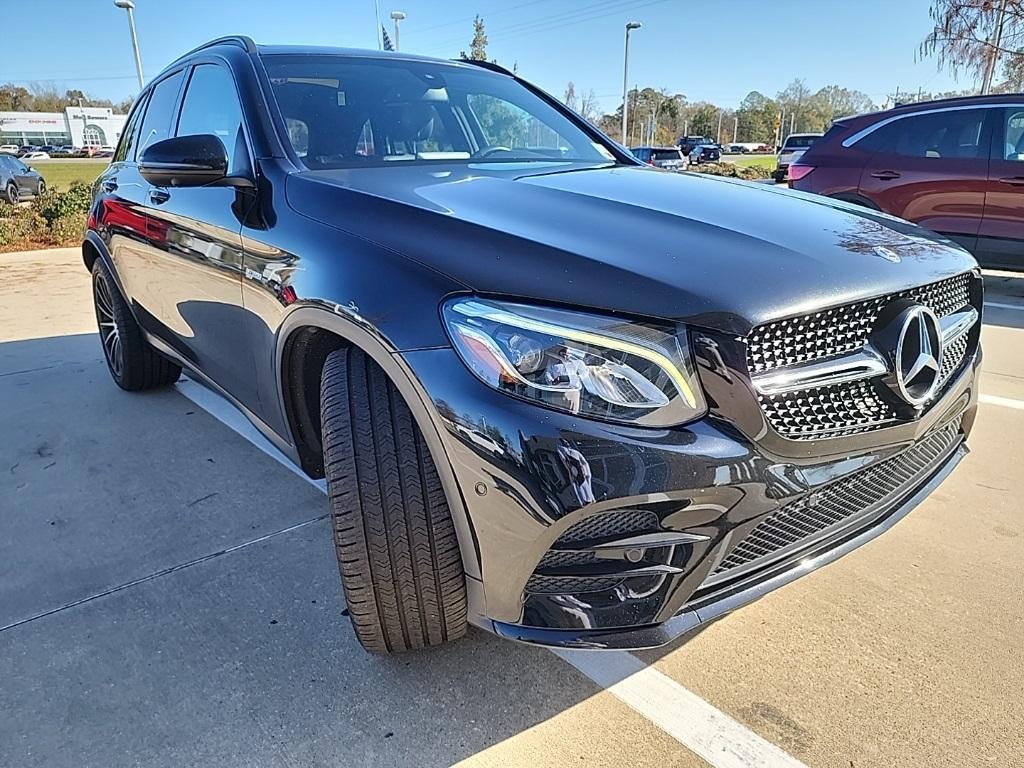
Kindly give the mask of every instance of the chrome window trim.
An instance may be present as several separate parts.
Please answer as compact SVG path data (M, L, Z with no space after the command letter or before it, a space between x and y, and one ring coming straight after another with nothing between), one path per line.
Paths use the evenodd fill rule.
M993 104L983 104L961 105L907 112L891 116L864 128L840 142L844 148L849 148L875 131L896 121L907 118L939 113L980 109L991 109L1024 108L1024 103L997 103Z
M889 373L891 367L882 355L868 344L859 350L835 357L787 366L752 375L752 382L758 393L765 395L774 395L807 389L854 382L859 380L873 378ZM975 308L967 307L939 319L943 351L978 322L979 314Z

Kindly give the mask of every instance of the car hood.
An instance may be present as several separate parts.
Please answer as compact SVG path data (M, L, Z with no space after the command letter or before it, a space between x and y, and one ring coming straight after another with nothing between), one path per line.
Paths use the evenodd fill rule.
M426 165L304 172L288 177L287 200L298 212L383 245L443 273L475 292L671 319L742 334L765 321L894 292L947 277L976 266L971 256L945 239L898 219L824 198L758 184L630 166L573 167L526 164L511 166L495 163L444 167Z

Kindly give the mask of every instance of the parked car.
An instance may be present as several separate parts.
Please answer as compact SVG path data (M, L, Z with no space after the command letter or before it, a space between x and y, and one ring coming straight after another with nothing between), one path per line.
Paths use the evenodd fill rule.
M47 152L39 150L33 150L35 151L28 152L20 156L22 159L27 161L32 160L43 160L50 159L50 156Z
M702 144L694 147L689 154L689 163L692 165L697 165L709 162L716 162L720 160L721 154L716 144Z
M982 265L1013 269L1024 268L1024 111L1024 98L1019 93L995 96L962 98L911 104L884 111L839 120L790 170L791 186L800 190L819 193L902 217L947 236L975 254Z
M689 156L694 148L698 146L709 145L715 145L714 141L708 137L704 136L684 136L679 139L678 144L684 155Z
M114 154L114 150L111 148L101 148L93 152L92 157L97 158L111 158Z
M39 172L30 168L18 158L5 154L0 154L0 192L5 200L10 203L16 204L25 196L40 196L47 190L45 181Z
M823 134L819 133L795 133L787 136L777 155L777 163L773 176L776 182L782 182L786 180L789 166L800 158Z
M565 647L624 648L661 645L835 559L892 526L949 473L963 455L976 413L982 280L973 257L948 241L911 224L834 201L697 175L653 172L554 98L494 64L295 46L263 47L235 36L209 43L172 63L140 92L113 160L96 181L84 247L105 359L116 385L131 392L170 385L182 370L225 396L310 477L327 479L333 534L351 623L364 648L389 654L462 636L469 623L520 641ZM493 116L522 114L513 127Z
M16 155L20 148L18 145L12 144L5 144L0 146L0 153L11 154Z
M52 156L69 156L76 153L75 147L70 146L57 146L48 152Z
M678 147L660 147L637 147L630 150L635 157L643 163L647 165L664 169L678 171L685 171L690 163Z
M23 145L18 149L17 156L21 157L31 152L38 151L40 147L37 145Z

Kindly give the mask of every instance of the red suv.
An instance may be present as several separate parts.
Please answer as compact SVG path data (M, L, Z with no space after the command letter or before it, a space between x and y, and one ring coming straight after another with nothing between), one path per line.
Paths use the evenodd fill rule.
M962 98L911 104L889 110L840 119L789 169L790 187L850 201L901 217L945 235L969 249L984 266L1024 269L1024 94Z

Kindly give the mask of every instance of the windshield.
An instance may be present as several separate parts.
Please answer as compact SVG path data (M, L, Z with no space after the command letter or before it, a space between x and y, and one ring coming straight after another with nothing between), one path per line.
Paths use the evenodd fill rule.
M365 167L370 165L442 162L614 162L612 154L544 100L508 76L472 67L420 61L376 59L335 55L294 55L272 54L263 58L292 147L309 169Z
M821 137L817 136L791 136L786 139L784 146L785 149L793 149L808 148Z

